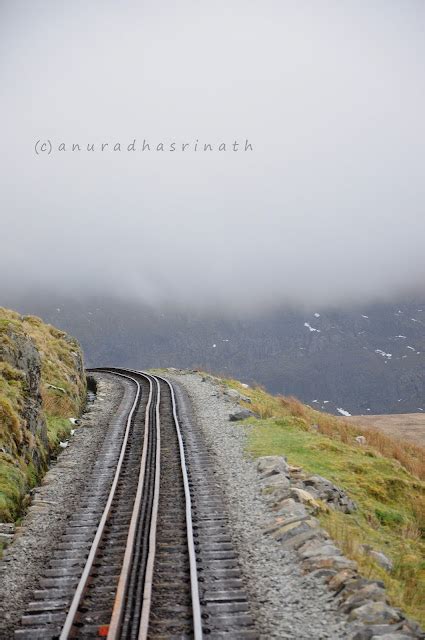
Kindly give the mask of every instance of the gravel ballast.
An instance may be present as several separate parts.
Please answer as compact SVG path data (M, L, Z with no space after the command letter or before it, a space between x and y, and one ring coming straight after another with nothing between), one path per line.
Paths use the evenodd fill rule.
M97 397L87 408L82 418L82 425L76 428L75 433L70 439L70 444L59 456L57 460L43 478L42 485L33 492L32 503L18 530L14 541L6 551L0 565L0 639L14 638L14 632L37 585L37 581L64 529L68 519L78 501L83 488L89 480L95 457L104 440L108 425L123 397L123 384L105 375L98 379Z
M249 581L247 587L251 596L252 610L262 638L311 640L348 638L351 634L345 617L337 610L331 594L322 580L302 573L299 560L294 552L285 549L277 542L264 535L264 529L271 519L264 500L259 492L258 476L254 462L247 459L244 451L249 427L229 421L229 414L238 409L236 401L222 392L218 385L198 373L180 373L167 371L166 376L183 387L191 400L196 424L203 432L206 443L214 457L225 494L233 530L234 541L237 547L244 572Z

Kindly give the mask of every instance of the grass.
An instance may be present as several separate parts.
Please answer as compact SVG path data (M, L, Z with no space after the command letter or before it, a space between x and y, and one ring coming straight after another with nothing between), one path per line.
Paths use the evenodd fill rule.
M24 495L34 486L46 469L49 456L57 449L60 440L66 438L71 428L68 418L80 414L85 401L86 386L82 363L82 353L77 341L58 329L33 316L21 316L16 312L0 308L0 521L14 521L21 515ZM28 381L25 372L12 365L18 362L19 340L32 341L40 355L41 365L39 427L38 433L32 433L27 426L25 419L25 408L28 398Z
M261 417L250 421L251 427L248 438L248 453L255 457L265 455L285 455L290 464L303 467L306 472L322 475L344 489L359 507L352 515L325 509L319 516L322 523L347 556L358 562L361 573L367 577L383 580L392 603L425 625L425 514L424 451L421 447L404 444L388 436L347 424L344 420L315 411L294 398L287 398L269 395L260 387L246 389L233 380L222 381L252 399L248 406ZM362 544L370 545L375 549L383 552L395 563L391 573L387 573L372 559L361 552ZM362 447L353 440L359 434L366 436L367 445Z

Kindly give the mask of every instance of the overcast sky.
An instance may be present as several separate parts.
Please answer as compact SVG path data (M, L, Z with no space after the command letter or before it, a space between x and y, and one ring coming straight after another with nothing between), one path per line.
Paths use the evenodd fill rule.
M11 286L21 291L53 287L64 293L107 291L155 301L233 306L251 304L259 307L282 302L322 305L353 301L369 301L425 287L425 2L421 0L250 0L112 1L2 0L0 4L1 154L0 213L1 217L0 292ZM80 144L82 151L71 151L72 143ZM247 138L254 150L243 151ZM214 150L201 151L204 144L211 144ZM144 139L152 150L141 151ZM217 151L219 143L226 143L226 151ZM135 152L126 150L135 139ZM166 151L154 150L162 142ZM118 142L122 151L111 149Z

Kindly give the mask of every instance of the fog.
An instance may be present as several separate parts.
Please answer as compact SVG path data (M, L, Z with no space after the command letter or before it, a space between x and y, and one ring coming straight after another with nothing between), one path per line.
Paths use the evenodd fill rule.
M263 0L232 0L164 2L79 2L4 0L0 3L1 161L0 213L1 217L0 293L52 290L70 295L111 294L143 301L209 308L260 309L274 305L336 305L383 300L424 290L425 182L424 178L425 120L425 3L421 0Z

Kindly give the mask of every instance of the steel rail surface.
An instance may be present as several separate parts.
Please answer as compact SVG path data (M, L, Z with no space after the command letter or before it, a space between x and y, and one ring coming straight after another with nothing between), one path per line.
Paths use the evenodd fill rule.
M201 640L203 635L202 629L201 614L196 558L193 531L192 514L191 501L187 470L184 447L177 412L177 407L173 385L166 379L159 376L155 376L168 385L170 389L173 409L173 416L179 444L180 458L184 486L187 530L187 538L190 569L191 591L193 619L193 630L195 640Z
M137 543L137 533L145 487L148 449L156 441L153 496L152 507L148 537L148 553L143 585L143 598L139 619L138 640L144 640L148 637L155 555L160 483L160 381L169 387L172 403L172 414L178 442L185 499L186 532L189 561L193 630L194 640L202 640L203 635L202 628L196 557L193 530L191 501L184 447L177 412L177 405L173 386L167 379L140 371L115 367L104 367L96 370L112 373L132 381L136 386L136 396L127 418L126 428L119 459L112 486L81 577L77 587L60 636L60 640L68 640L72 631L80 604L84 595L90 575L110 512L121 470L129 435L132 419L140 397L141 389L140 384L131 374L145 378L149 384L149 394L146 408L143 446L137 491L134 502L124 557L107 635L108 640L119 640L128 597L129 579L135 547ZM155 407L151 406L155 397Z
M175 394L172 384L166 379L158 375L152 376L143 371L121 369L131 373L162 381L169 387L172 401L173 418L179 445L180 463L182 472L185 500L185 505L187 540L191 589L193 631L195 640L202 640L203 634L202 630L201 609L199 594L198 579L193 530L191 501L183 441L179 424ZM159 479L155 481L156 503L156 511L151 522L149 549L149 556L145 579L145 589L143 599L143 606L139 630L138 640L146 640L148 633L150 605L151 607L152 581L154 566L157 510L159 495ZM158 384L157 425L158 430L160 423L159 409L160 391ZM158 466L155 473L159 473L159 453L157 449ZM117 635L111 636L107 640L116 640ZM155 527L151 526L154 521Z
M145 575L145 582L144 586L143 599L138 638L140 640L145 640L148 634L149 620L152 596L152 589L156 543L157 524L159 500L160 478L160 415L159 411L160 403L160 386L157 379L153 377L157 386L158 393L157 395L156 418L156 430L157 444L155 466L155 484L153 510L149 535L149 551Z
M159 413L160 391L159 385L155 378L138 372L132 372L145 377L149 381L150 389L149 399L145 413L145 423L144 440L138 487L132 514L131 522L127 541L123 564L120 576L108 633L107 640L115 640L120 637L120 629L126 603L125 597L136 538L137 528L145 483L146 461L150 435L150 415L153 393L153 383L157 384L157 396L155 409L156 425L156 439L157 443L155 465L154 502L153 500L151 523L149 538L149 551L145 577L141 622L149 618L150 604L150 592L151 588L156 536L156 527L159 497L160 455L160 432Z
M131 421L140 397L140 384L133 378L120 374L116 374L129 379L136 384L136 395L130 411L127 418L126 428L119 458L114 478L105 508L98 526L84 569L77 587L64 624L61 631L60 640L67 640L70 636L71 631L74 624L78 609L87 585L88 579L99 547L110 511L118 483L129 435L131 425Z

